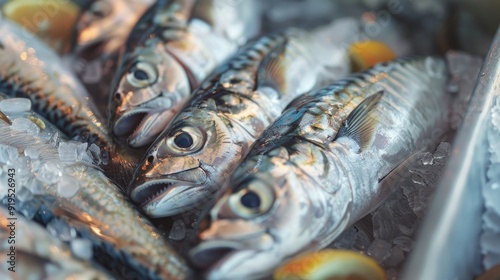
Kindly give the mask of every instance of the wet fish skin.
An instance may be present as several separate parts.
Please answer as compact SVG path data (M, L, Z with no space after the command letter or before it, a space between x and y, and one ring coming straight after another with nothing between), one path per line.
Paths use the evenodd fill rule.
M72 55L77 56L83 56L86 60L91 60L99 56L105 57L117 53L123 46L128 37L130 32L141 16L154 2L154 0L92 0L80 15L74 31L74 42L72 42Z
M70 71L63 67L60 58L48 47L28 32L6 19L1 19L0 24L0 31L3 35L0 41L0 91L7 95L14 97L24 97L31 100L34 110L53 124L72 139L96 144L103 148L109 147L110 141L107 132L103 126L99 115L95 113L95 107L89 99L87 92Z
M179 1L158 1L139 21L129 38L121 66L115 78L116 84L113 88L109 110L111 130L118 140L133 148L147 147L158 136L184 104L191 93L208 75L243 43L258 31L258 12L254 10L255 2L251 1L239 2L235 0L217 0Z
M206 269L207 279L254 279L268 275L279 265L288 258L304 252L323 248L333 241L344 229L371 211L391 192L390 180L397 180L398 166L430 140L438 144L440 139L432 139L433 127L444 124L443 115L450 105L451 97L446 91L447 67L443 60L436 58L401 59L378 65L363 74L355 75L316 92L299 97L286 109L281 117L270 126L254 144L245 158L232 175L223 193L218 196L214 205L202 220L195 247L190 252L191 260L195 265Z
M26 219L20 215L16 215L15 220L11 220L12 216L4 207L0 207L0 260L4 263L8 263L9 257L7 254L11 253L11 245L15 248L16 260L15 272L8 271L8 266L2 265L0 270L0 274L5 279L66 279L70 278L77 279L94 279L98 280L107 279L115 279L89 262L77 259L73 256L69 247L61 241L51 235L42 227L36 223ZM11 222L14 222L14 230L16 243L9 243L8 239L11 235ZM48 269L49 265L52 265L52 270Z
M323 36L315 37L315 30L310 33L302 30L291 29L285 32L263 37L233 57L225 64L221 66L211 78L207 79L195 93L189 102L151 147L136 172L134 181L130 188L130 194L133 201L140 205L147 214L153 217L163 217L178 214L207 202L222 183L223 179L230 175L235 165L246 153L248 148L264 129L278 117L284 107L295 97L325 83L329 83L348 72L348 64L341 49L334 45L325 43Z
M79 235L92 241L94 249L94 257L99 259L101 264L109 269L123 269L128 273L140 278L157 279L183 279L189 276L190 270L183 260L165 241L163 237L134 207L118 188L93 165L79 161L75 162L62 162L57 148L44 138L21 131L12 130L8 122L0 121L0 144L17 148L19 153L23 153L28 148L39 152L36 161L40 164L33 164L31 175L19 179L16 186L18 191L22 188L29 187L29 183L37 179L44 187L43 194L36 194L33 199L41 203L38 209L38 213L35 217L38 222L44 225L55 219L62 221L77 231ZM58 182L49 184L41 179L42 169L49 167L53 170L54 166L58 166L59 181L65 180L79 186L74 194L62 194ZM8 180L2 180L1 184L6 184ZM0 185L3 190L8 186Z

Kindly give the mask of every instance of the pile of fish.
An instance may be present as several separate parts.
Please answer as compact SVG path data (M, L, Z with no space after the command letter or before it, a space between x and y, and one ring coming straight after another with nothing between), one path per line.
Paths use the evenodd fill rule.
M329 19L319 24L285 24L262 1L216 0L95 0L45 1L18 0L4 2L0 22L0 224L0 247L2 263L0 274L11 279L57 279L71 277L82 279L266 279L291 258L340 244L340 240L353 240L361 220L383 213L384 205L402 199L419 205L415 193L396 194L425 156L445 162L450 142L461 121L460 109L468 102L470 87L456 87L461 75L471 74L456 71L457 56L442 57L431 51L424 56L408 56L417 52L396 19L382 13L366 12L367 3L348 4L358 16ZM384 275L374 261L346 254L359 262ZM373 33L373 26L394 31ZM420 200L428 202L432 189ZM412 207L418 216L426 211ZM371 248L367 255L378 255Z

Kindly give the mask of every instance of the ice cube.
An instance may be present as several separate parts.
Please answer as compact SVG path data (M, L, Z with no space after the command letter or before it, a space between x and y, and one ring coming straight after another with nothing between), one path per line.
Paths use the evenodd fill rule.
M46 228L49 233L53 236L65 242L68 242L73 239L77 236L75 229L70 226L69 224L62 220L57 218L53 218L47 225Z
M400 234L399 230L397 226L394 222L393 214L388 205L384 204L375 212L372 217L373 225L373 234L375 238L387 240L391 240Z
M500 181L500 163L493 163L489 165L487 169L487 178L491 181Z
M26 156L32 159L33 160L38 159L38 158L40 154L36 149L30 148L28 148L24 150L24 152L25 156Z
M433 155L434 159L441 159L449 157L451 149L451 144L447 142L441 142L437 148Z
M32 199L31 200L24 202L20 201L18 207L20 213L28 219L33 219L37 213L40 207L40 203L38 200Z
M101 164L102 161L101 156L101 151L99 147L96 144L92 143L89 148L88 147L87 153L92 159L95 164L97 165Z
M17 148L10 146L0 144L0 163L3 164L10 164L14 162L18 157L18 152Z
M386 271L386 274L387 280L395 280L399 279L399 274L397 269L391 268Z
M54 147L57 148L59 145L61 138L59 132L55 132L50 138L49 140L49 144Z
M30 200L33 199L33 195L29 189L25 187L21 188L17 191L17 199L22 202L25 202Z
M500 213L500 205L499 201L500 195L500 183L496 182L489 182L483 186L483 195L485 199L485 206L495 212Z
M45 188L43 183L35 178L30 178L30 180L26 183L26 187L35 195L41 195L45 193Z
M376 238L370 245L367 250L367 254L372 257L380 264L390 257L391 250L392 248L391 244L384 240Z
M47 276L48 275L59 275L61 272L62 268L59 267L59 266L52 263L48 262L44 267ZM33 279L38 279L39 276L35 276L38 277Z
M350 227L344 231L331 245L330 247L335 248L347 249L351 249L355 243L356 239L357 230L353 227Z
M93 254L92 242L90 240L78 238L77 239L73 239L70 244L71 250L74 256L80 259L85 260L89 260L92 258Z
M61 142L58 147L59 158L62 162L73 163L77 161L78 159L78 151L77 153L78 144L74 142L70 141L66 142Z
M58 183L57 190L59 194L63 197L70 198L77 194L78 190L79 192L80 186L78 180L72 177L67 175L63 175L59 181Z
M20 176L20 180L27 179L28 179L28 177L31 173L31 159L26 156L22 156L17 158L14 162L13 166L15 167L17 175L18 175Z
M50 185L57 183L61 178L62 174L62 168L60 162L56 160L51 160L47 162L46 162L40 169L39 173L37 175L37 179L41 181L43 183Z
M500 232L495 232L490 230L486 230L480 235L481 252L484 254L488 252L492 252L497 254L500 255Z
M483 257L483 264L486 270L488 270L497 265L500 264L500 254L495 253L491 252L487 252Z
M403 251L410 252L413 246L413 241L410 237L406 236L401 236L397 237L393 240L393 244L398 247L402 249Z
M352 247L357 250L364 251L370 246L371 242L370 238L366 232L362 231L358 231L355 237L355 241Z
M10 113L27 112L31 110L31 103L30 99L24 98L8 98L10 99L5 99L0 101L0 111L4 112L5 113Z
M404 259L405 258L404 253L402 249L396 246L393 246L390 252L390 256L384 261L383 266L386 267L395 267L399 265Z
M427 153L429 152L425 153L421 160L423 165L432 165L434 162L434 158L431 153Z
M16 118L12 123L11 129L15 131L19 131L26 132L29 134L34 135L38 134L40 131L40 127L32 121L26 118Z
M492 230L496 232L500 232L500 213L496 212L491 209L486 209L485 213L483 215L483 219L484 223L483 224L483 229L487 229Z
M169 236L170 239L177 241L184 239L186 235L186 227L185 223L181 220L178 220L174 222L171 230Z

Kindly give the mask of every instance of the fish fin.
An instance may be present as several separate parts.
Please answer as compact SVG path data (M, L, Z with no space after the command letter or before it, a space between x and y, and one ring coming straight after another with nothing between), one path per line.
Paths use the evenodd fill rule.
M340 128L335 139L342 137L348 137L357 142L361 150L367 147L373 137L378 118L378 116L374 111L384 92L381 90L362 101L349 115L346 120L344 125Z
M8 125L12 125L12 123L10 119L2 112L0 110L0 120L1 120L8 124Z
M285 54L287 47L288 43L288 39L285 39L268 54L264 58L260 64L257 71L257 87L269 87L274 89L278 92L281 93L285 92L285 66L284 61L287 59Z

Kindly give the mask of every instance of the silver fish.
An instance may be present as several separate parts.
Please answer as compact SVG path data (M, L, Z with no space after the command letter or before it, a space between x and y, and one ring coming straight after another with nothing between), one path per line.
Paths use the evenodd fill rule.
M190 94L214 69L236 51L238 46L257 33L259 24L255 1L221 0L189 0L185 1L177 0L169 1L161 0L144 15L131 34L120 68L115 78L117 82L111 97L109 110L111 130L116 137L131 147L136 148L149 146L183 106Z
M263 37L231 59L219 69L218 73L203 83L183 110L175 119L172 124L152 146L136 172L131 191L131 199L141 206L145 213L153 217L162 217L177 214L202 204L207 201L233 170L235 166L247 152L248 148L264 129L276 119L287 104L295 97L312 89L326 84L347 74L349 65L344 49L336 44L329 44L324 30L333 26L327 26L311 32L295 29L275 35Z
M79 17L73 35L73 41L71 45L71 51L67 56L71 64L72 68L78 75L96 103L101 114L105 114L107 110L111 88L111 80L118 67L120 53L130 33L137 22L147 9L154 4L155 0L91 0Z
M89 60L98 56L109 56L117 52L122 48L135 24L147 9L154 4L155 0L92 0L79 18L76 27L72 49L73 55L82 56Z
M15 169L16 193L18 197L15 210L20 213L31 213L28 209L36 209L35 220L47 227L52 221L62 223L80 236L91 241L94 249L94 257L101 265L119 275L134 275L139 278L158 279L183 279L189 276L189 269L182 258L165 242L162 235L138 212L117 187L94 166L86 161L79 160L78 154L89 152L81 149L81 143L61 141L57 149L51 142L36 134L20 130L15 126L16 119L12 119L12 125L5 121L0 121L0 145L2 149L2 157L0 157L0 170ZM6 171L2 171L1 176L0 188L5 195L7 187ZM71 144L78 145L72 150L67 148ZM26 193L31 193L32 199L28 200ZM21 192L25 193L21 201Z
M73 256L70 248L60 240L51 235L42 227L34 222L16 214L12 215L7 209L0 207L0 260L4 265L0 266L0 276L3 279L11 279L15 280L28 279L93 279L99 280L106 279L114 279L102 270L98 269L90 262L78 259ZM11 260L11 255L14 255L14 261Z
M95 114L95 107L89 99L87 92L74 75L67 69L63 67L60 58L50 49L27 31L5 19L0 19L0 32L2 36L0 40L0 92L9 96L30 98L35 111L52 123L64 133L72 139L98 144L102 148L107 147L110 142L107 133L100 120L100 116Z
M402 170L408 170L405 164L412 155L427 146L440 144L441 125L447 124L444 117L451 103L451 95L446 91L447 75L447 64L439 58L426 58L403 59L377 65L372 69L297 99L284 111L283 115L262 134L232 176L225 191L218 196L215 205L201 223L198 245L189 252L194 265L206 268L208 279L252 279L268 275L285 260L300 253L323 248L332 242L344 229L369 213L393 190Z

